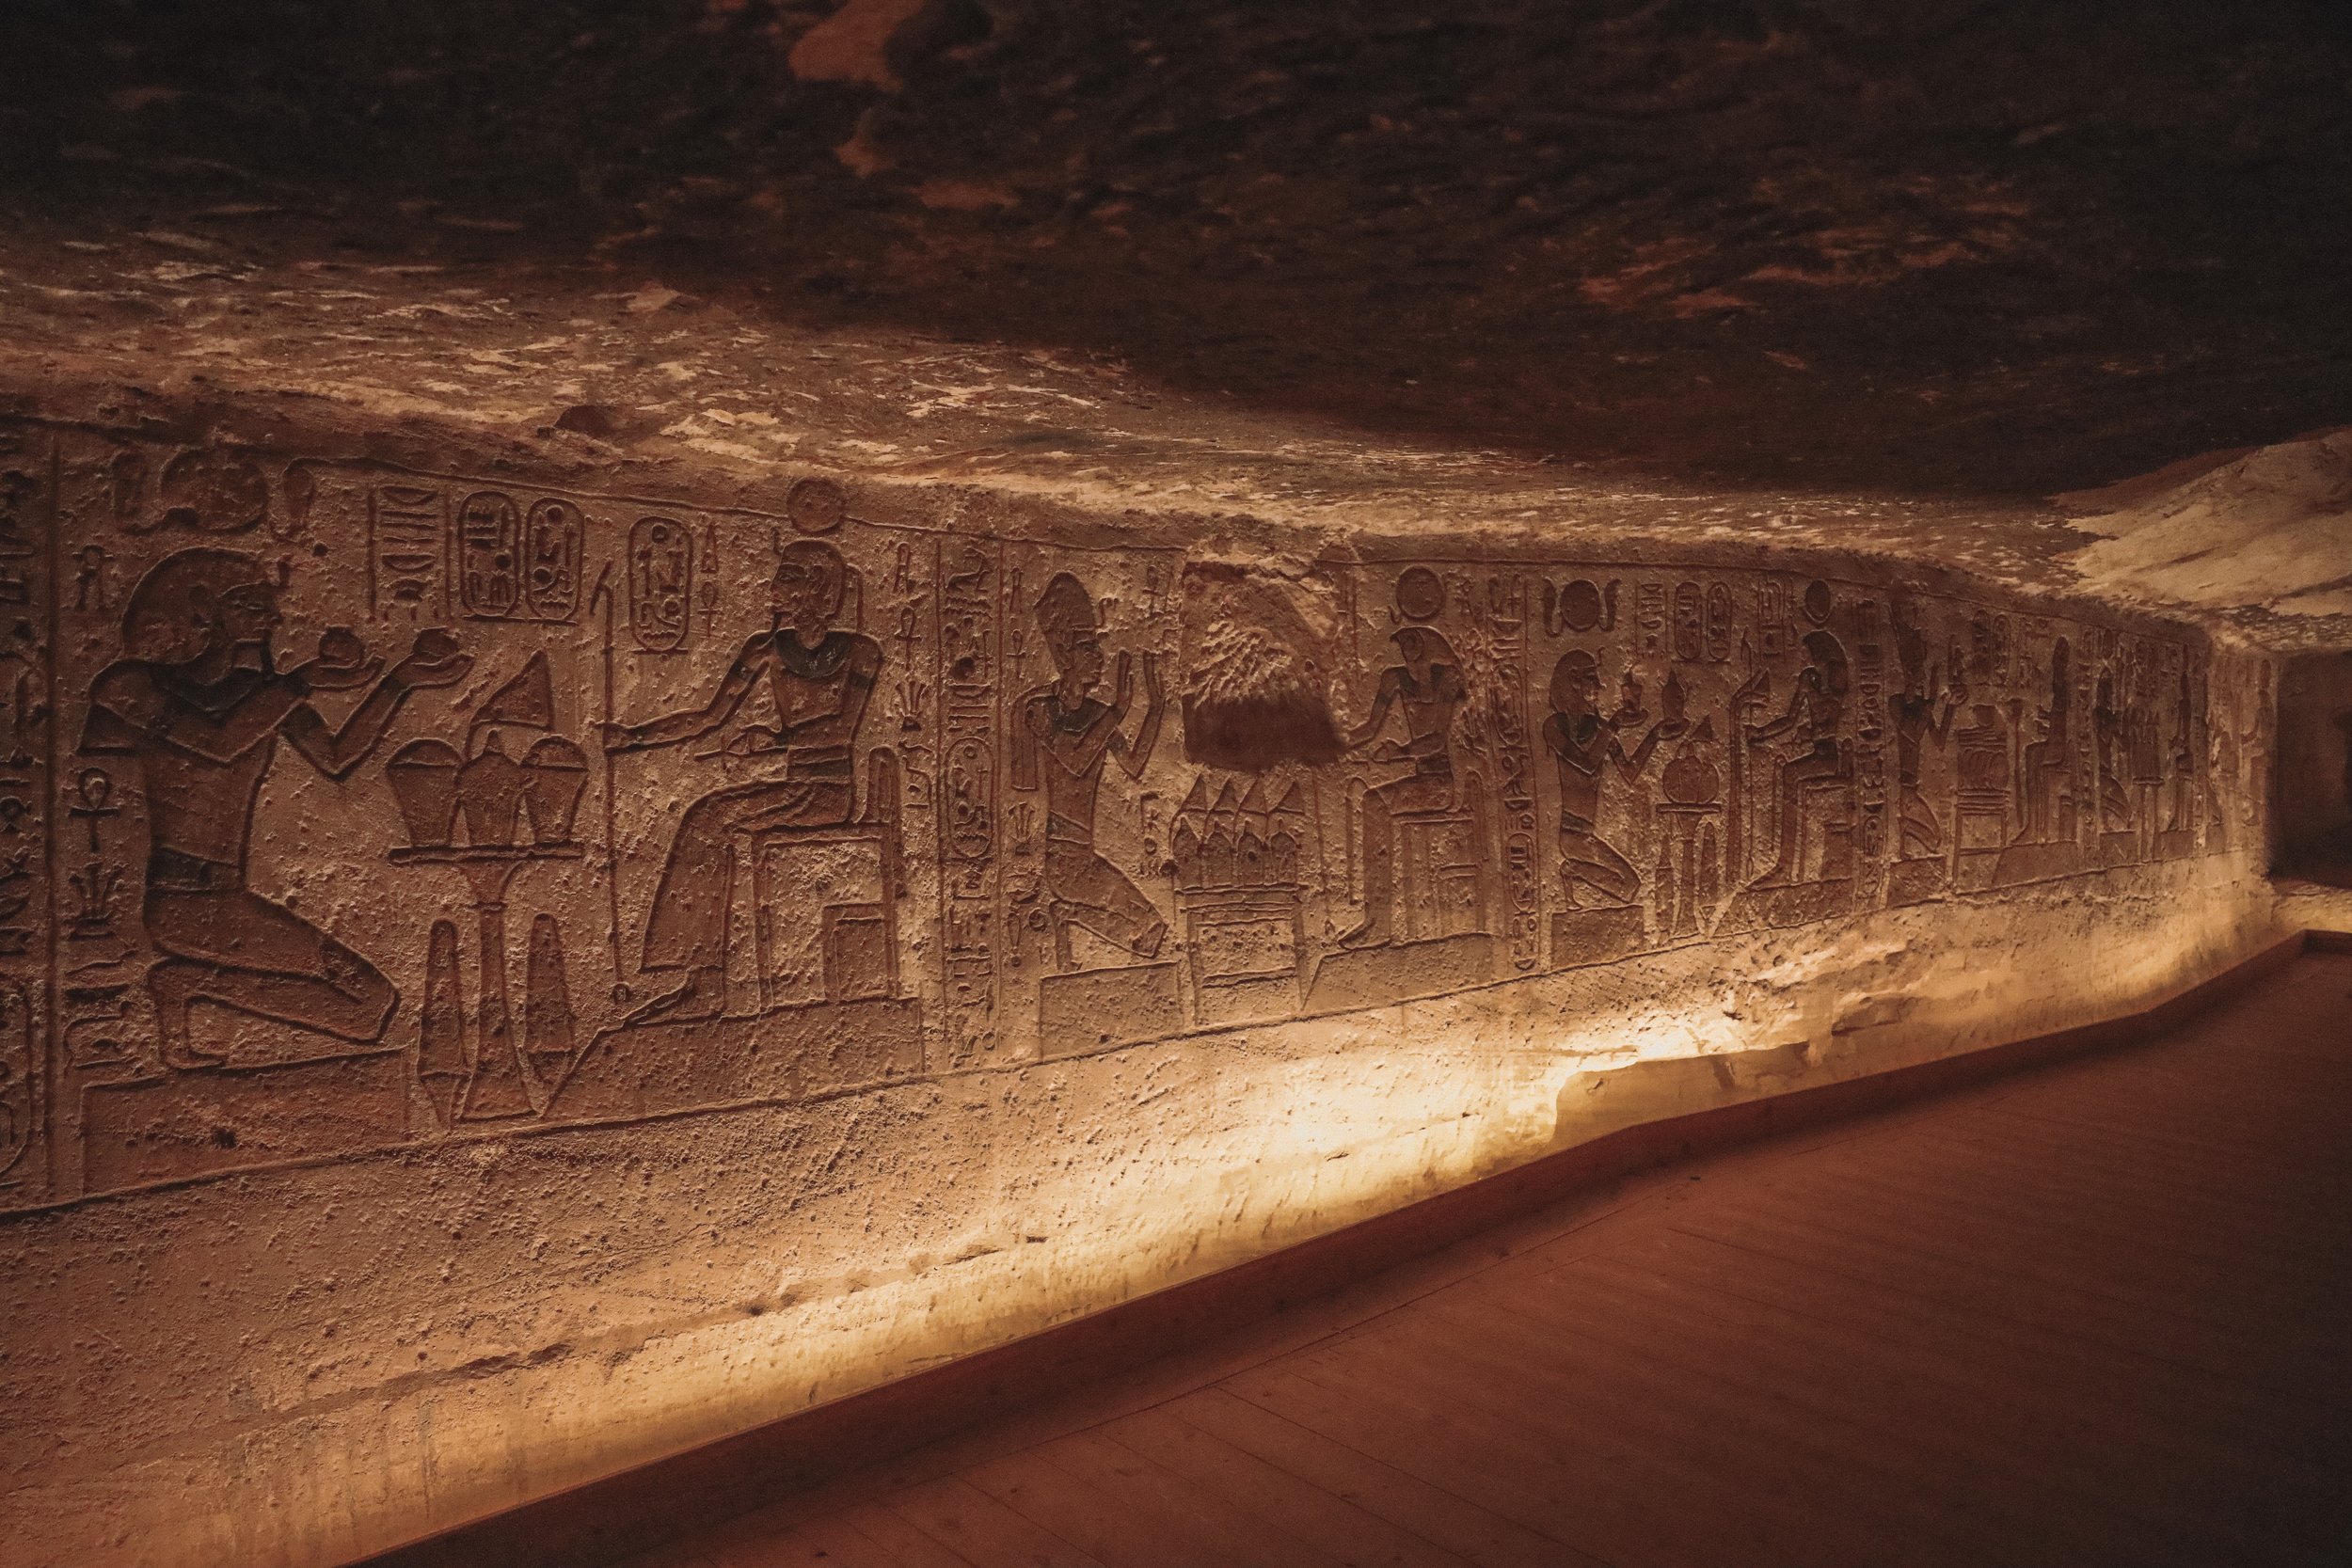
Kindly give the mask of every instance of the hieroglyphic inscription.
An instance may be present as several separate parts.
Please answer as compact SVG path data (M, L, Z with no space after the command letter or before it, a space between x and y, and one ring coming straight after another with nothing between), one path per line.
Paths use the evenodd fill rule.
M639 648L650 652L676 652L685 646L690 628L695 570L695 543L691 531L675 519L650 515L640 519L629 533L628 570L630 628Z
M1498 785L1502 816L1502 881L1509 900L1508 958L1514 971L1530 971L1540 964L1540 877L1534 756L1528 729L1526 648L1528 586L1518 573L1490 577L1486 586L1497 688L1488 694L1498 767Z
M1162 545L1083 548L941 522L875 524L839 481L805 480L773 515L202 449L21 427L0 452L0 1204L30 1203L405 1143L772 1101L1459 990L1690 943L2258 847L2270 730L2265 670L2159 624L1901 584L1859 567L1383 555L1278 571Z
M949 1061L965 1061L994 1048L997 968L999 963L996 747L998 735L1000 627L995 551L988 545L967 541L944 541L935 546L939 772L934 794L942 864L941 939Z
M444 499L439 489L407 483L384 483L371 490L370 590L372 612L380 619L397 615L412 621L438 616L442 603L445 573Z
M69 960L58 950L55 925L64 858L72 840L58 831L57 816L67 808L56 754L57 568L65 554L58 514L61 459L56 437L36 430L0 427L0 699L7 704L5 745L0 747L0 1203L40 1199L51 1185L59 1132L53 1111L59 1085L56 1008L72 1004L63 982L72 974L100 979L103 954ZM92 852L79 863L102 879L109 875L108 846L97 838L90 819Z

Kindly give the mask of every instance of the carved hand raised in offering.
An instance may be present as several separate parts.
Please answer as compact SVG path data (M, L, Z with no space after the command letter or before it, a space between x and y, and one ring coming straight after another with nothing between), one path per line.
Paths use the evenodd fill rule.
M434 628L419 632L409 654L391 669L389 678L411 689L444 688L462 681L473 667L473 658L462 652L455 638L444 630Z

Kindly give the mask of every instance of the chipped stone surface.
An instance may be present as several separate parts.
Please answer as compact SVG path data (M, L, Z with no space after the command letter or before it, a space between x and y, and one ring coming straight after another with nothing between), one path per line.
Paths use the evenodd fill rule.
M6 1145L0 1188L12 1407L42 1409L0 1459L46 1562L325 1563L984 1346L1637 1120L1865 1072L2103 1016L2211 972L2279 929L2264 869L2270 663L2185 625L1929 566L1673 531L1376 528L1122 504L1078 485L884 477L533 426L405 421L365 404L137 393L100 379L7 428L0 588L20 609L0 673L7 719Z
M2201 10L1764 3L1052 8L1019 0L683 0L634 8L390 5L349 16L230 2L177 15L47 6L12 24L0 295L0 1402L8 1563L311 1568L607 1473L1231 1263L1630 1123L1928 1059L2135 1008L2299 926L2345 924L2342 889L2265 879L2282 652L2344 644L2341 433L2345 405L2344 169L2341 29L2284 1ZM2330 705L2291 714L2310 777L2340 784Z
M2236 615L2278 644L2321 646L2352 641L2352 429L2340 429L2263 448L2206 454L2116 485L2059 498L2083 531L2101 536L2076 557L2088 587L2150 602Z

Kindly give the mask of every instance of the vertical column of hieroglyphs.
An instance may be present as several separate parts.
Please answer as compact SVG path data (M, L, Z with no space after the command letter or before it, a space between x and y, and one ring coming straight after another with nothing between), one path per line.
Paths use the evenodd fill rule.
M1508 905L1508 962L1513 973L1532 973L1542 961L1542 911L1534 763L1527 714L1529 592L1525 575L1505 569L1487 577L1485 587L1495 682L1486 696L1497 765L1502 840L1501 884Z
M941 965L931 960L937 950L944 869L931 848L941 842L938 806L941 746L934 569L938 559L930 538L898 530L876 546L886 553L878 629L887 629L884 685L889 696L885 733L895 736L903 817L897 838L898 877L893 923L899 992L915 998L924 1064L936 1068L944 1058L945 990Z
M1857 592L1852 611L1855 641L1854 770L1858 825L1856 855L1858 908L1876 908L1882 904L1889 846L1887 781L1885 749L1887 736L1888 618L1883 599L1866 590Z
M85 918L73 928L84 931L113 899L97 826L113 807L110 783L94 782L88 801L59 772L54 752L56 594L67 560L57 515L58 459L53 436L34 428L0 424L0 699L6 721L0 731L0 1207L14 1207L50 1196L54 1171L70 1162L70 1128L55 1115L63 1082L56 1021L65 987L59 984L53 921L61 903ZM72 864L79 833L59 833L56 814L78 806L92 853ZM101 971L78 976L84 986L107 984ZM73 895L60 899L60 873L69 878Z
M940 940L946 1057L943 1066L965 1066L995 1050L998 949L998 765L1000 612L999 547L994 540L949 536L934 544L940 758L935 793L942 884Z

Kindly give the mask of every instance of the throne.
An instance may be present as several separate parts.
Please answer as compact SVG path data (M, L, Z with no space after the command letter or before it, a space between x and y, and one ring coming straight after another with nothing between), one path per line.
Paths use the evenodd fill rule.
M1395 867L1393 890L1396 941L1409 942L1490 931L1486 869L1491 841L1482 780L1475 770L1461 773L1452 804L1394 812L1393 816Z
M900 819L900 768L895 751L880 747L867 755L863 800L850 821L836 825L763 828L744 834L738 847L739 865L749 857L753 907L753 979L761 1013L799 1005L894 998L899 995L898 903L906 895Z
M1799 854L1794 863L1797 881L1848 880L1854 875L1853 836L1857 813L1857 791L1850 767L1840 777L1807 781L1800 793L1798 816Z
M807 1005L892 999L899 996L898 906L906 890L901 825L901 765L896 750L880 746L866 753L863 789L847 820L837 824L761 827L740 833L736 846L737 886L750 884L749 942L742 941L741 921L730 918L729 995L754 995L760 1014ZM863 632L863 578L854 566L848 567L838 625L845 629Z

